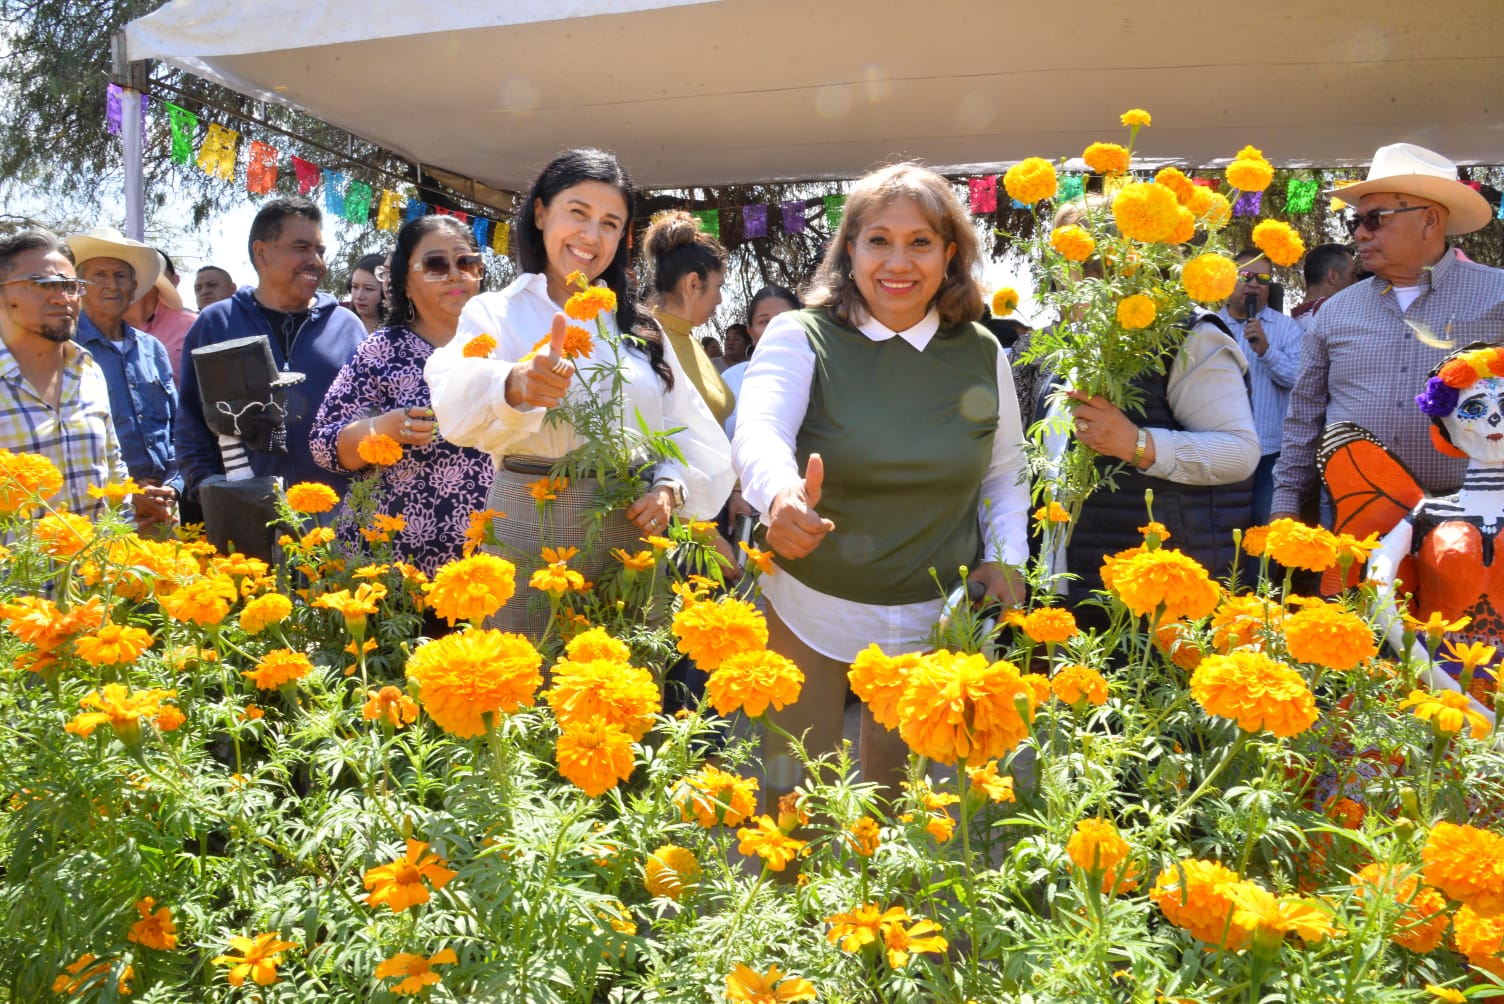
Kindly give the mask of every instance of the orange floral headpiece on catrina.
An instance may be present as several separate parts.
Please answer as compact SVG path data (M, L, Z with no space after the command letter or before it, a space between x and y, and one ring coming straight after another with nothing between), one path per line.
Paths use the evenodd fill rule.
M1464 458L1468 455L1453 445L1442 420L1454 412L1462 390L1485 378L1504 378L1504 347L1480 342L1474 342L1446 357L1431 373L1424 392L1416 397L1417 406L1432 419L1432 442L1437 450L1448 456Z

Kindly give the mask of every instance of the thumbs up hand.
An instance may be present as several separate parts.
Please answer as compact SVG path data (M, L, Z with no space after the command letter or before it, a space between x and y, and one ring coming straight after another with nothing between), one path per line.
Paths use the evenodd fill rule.
M512 367L506 379L506 400L511 407L528 406L548 408L555 406L564 397L576 368L564 356L563 348L569 319L562 313L555 313L547 346L523 359Z
M767 543L778 555L788 558L801 558L812 552L835 527L833 522L820 516L815 508L821 497L823 481L823 462L819 454L810 454L802 483L784 490L775 497L770 506Z

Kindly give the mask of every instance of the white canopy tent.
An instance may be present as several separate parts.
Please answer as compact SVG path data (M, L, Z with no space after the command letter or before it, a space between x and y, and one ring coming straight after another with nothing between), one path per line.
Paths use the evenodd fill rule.
M515 192L561 147L588 143L617 151L642 188L669 188L749 181L848 178L892 157L915 157L952 174L994 169L1028 155L1077 156L1089 141L1123 139L1116 115L1132 106L1150 110L1155 123L1139 144L1148 156L1202 167L1225 161L1250 142L1279 166L1365 164L1379 145L1408 139L1465 163L1504 163L1504 0L1455 0L1433 5L1404 0L1278 0L1231 6L1173 0L1089 1L1064 7L1013 0L511 0L494 4L367 0L353 6L273 0L230 6L219 0L176 0L127 27L126 59L159 59L246 94L288 104L441 173Z

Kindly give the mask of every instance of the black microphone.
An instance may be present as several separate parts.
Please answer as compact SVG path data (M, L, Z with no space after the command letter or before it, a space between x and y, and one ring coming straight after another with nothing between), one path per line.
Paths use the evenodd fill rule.
M1258 311L1258 297L1256 293L1250 292L1245 295L1245 319L1253 319Z

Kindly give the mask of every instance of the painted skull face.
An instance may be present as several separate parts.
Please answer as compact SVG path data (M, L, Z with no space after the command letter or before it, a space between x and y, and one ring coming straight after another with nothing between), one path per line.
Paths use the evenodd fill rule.
M1453 413L1442 420L1454 445L1480 464L1504 465L1504 379L1492 377L1480 380L1460 392L1458 403Z

